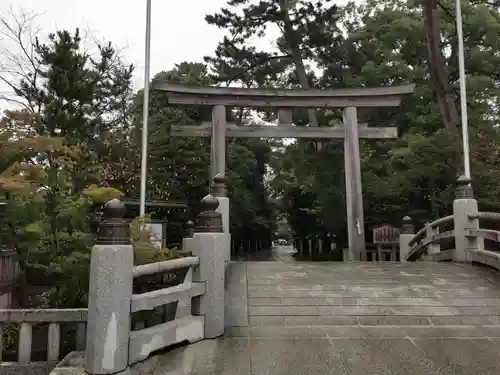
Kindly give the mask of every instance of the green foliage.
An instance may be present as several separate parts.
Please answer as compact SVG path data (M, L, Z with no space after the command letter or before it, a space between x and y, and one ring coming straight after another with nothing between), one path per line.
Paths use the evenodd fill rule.
M111 43L97 45L97 56L92 56L82 49L82 40L78 29L74 34L64 30L49 35L48 42L44 44L37 39L34 44L34 52L40 65L36 72L38 80L22 80L17 94L26 99L35 116L31 129L39 135L51 135L58 134L63 137L71 144L97 145L95 138L123 123L131 88L130 80L132 75L133 68L122 63Z
M449 213L456 177L460 173L462 161L456 158L457 146L444 129L443 118L435 96L436 88L430 77L426 28L419 3L403 0L370 1L361 4L352 2L340 7L328 1L288 3L290 20L299 36L301 57L315 64L316 69L307 71L310 83L319 88L333 88L388 85L415 82L417 86L415 94L405 98L399 108L358 109L359 121L375 126L397 125L400 130L400 139L396 141L361 141L361 149L366 231L382 223L400 225L401 217L409 214L418 222L426 221ZM271 162L274 177L271 183L273 194L295 233L303 235L320 232L334 232L341 243L346 241L344 163L342 141L324 141L321 149L312 146L310 141L298 141L276 149ZM470 133L474 187L481 207L497 208L500 172L497 146L500 139L496 126L499 122L498 105L498 34L500 18L494 5L481 1L472 3L463 3ZM217 77L238 81L245 86L264 86L293 87L298 85L289 50L289 39L284 26L285 18L278 0L256 1L228 1L228 8L207 17L207 22L227 30L231 36L222 40L213 58L207 58ZM455 21L450 15L453 4L443 1L440 8L442 45L445 62L454 92L454 97L458 102L458 75ZM253 36L264 37L279 50L260 50L248 46L248 38ZM340 110L326 114L320 111L317 116L323 124L341 120ZM294 111L294 122L299 125L305 123L303 111ZM274 39L268 31L275 26L283 33ZM272 114L265 110L262 115L272 120Z
M156 240L147 229L149 223L150 225L151 221L149 214L144 216L136 218L130 223L130 232L132 244L134 248L134 264L139 265L175 259L189 255L191 255L176 248L171 249L165 248L161 248L155 245L154 241Z
M201 209L200 201L208 192L208 182L210 158L209 139L197 138L179 138L170 136L170 126L177 124L189 125L211 120L211 107L170 107L164 94L152 91L150 106L148 157L148 197L152 199L171 201L185 201L190 208L183 222L194 219ZM227 149L227 169L228 185L231 202L231 230L234 238L243 235L251 237L261 235L269 237L274 229L275 211L269 203L268 187L264 183L266 167L272 156L270 144L263 140L229 139ZM204 64L194 63L181 63L170 71L157 74L153 80L166 80L170 82L197 85L208 85L216 83ZM135 113L136 133L134 138L136 150L140 148L140 138L142 106L142 91L134 98L137 105ZM169 233L169 241L182 238L182 224L175 220L169 221L170 229L179 228ZM228 121L245 121L247 113L237 109L228 109Z
M96 202L91 197L99 197L104 195L99 188L91 189L86 192L74 192L64 175L59 169L59 173L52 173L57 176L51 180L51 184L35 190L28 195L19 195L11 191L5 223L12 229L13 244L21 258L21 268L25 273L27 285L45 287L46 291L38 303L56 307L73 307L85 305L85 299L88 286L88 270L91 251L95 241L94 230L97 221ZM42 185L39 180L32 185Z
M8 207L5 223L10 229L10 243L20 256L21 268L24 273L25 291L29 291L29 286L43 287L44 291L33 304L56 307L84 307L88 285L88 270L91 250L94 243L100 206L112 198L122 196L121 192L113 188L101 187L108 157L103 160L102 155L106 155L106 145L112 134L127 127L126 117L130 100L132 67L123 65L111 44L99 45L97 56L92 56L82 49L78 30L73 34L64 30L50 35L47 42L33 41L34 71L24 75L15 91L26 108L22 111L7 112L1 121L1 144L4 151L0 163L0 185L8 195Z

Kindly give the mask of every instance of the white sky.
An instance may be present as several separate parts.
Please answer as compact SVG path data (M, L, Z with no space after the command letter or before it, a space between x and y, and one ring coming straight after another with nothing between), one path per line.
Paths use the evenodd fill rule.
M43 35L61 29L73 30L79 28L100 40L107 40L118 46L125 48L122 54L126 61L134 64L136 68L134 82L136 88L143 87L146 0L0 0L0 15L5 15L11 8L15 11L22 9L40 14L36 21ZM219 11L226 4L226 0L152 0L151 78L157 72L170 69L176 63L184 61L202 61L203 56L212 54L223 35L223 31L206 24L204 19L205 15ZM269 46L269 42L264 39L256 42L263 47ZM0 38L0 51L5 50L6 42ZM0 109L5 108L5 103L0 103ZM5 87L0 86L0 91L5 91Z
M36 24L41 30L41 37L60 29L74 30L78 28L101 41L110 41L118 48L123 49L122 54L126 62L135 64L134 85L136 89L143 87L146 0L0 0L0 15L4 16L12 9L16 12L21 9L41 15L36 19ZM227 0L152 0L151 77L160 71L171 69L175 63L202 61L203 56L211 55L225 32L207 24L204 19L205 15L214 13L226 6ZM277 33L270 29L268 37L252 41L257 48L270 49ZM13 47L0 37L0 60L4 49ZM0 92L5 92L8 88L0 83ZM6 103L0 101L0 111L6 108ZM348 0L337 0L338 4L345 4Z

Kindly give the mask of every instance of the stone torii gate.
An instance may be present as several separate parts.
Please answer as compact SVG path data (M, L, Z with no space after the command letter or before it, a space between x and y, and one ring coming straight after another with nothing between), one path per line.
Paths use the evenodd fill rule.
M200 125L183 125L173 126L171 132L172 136L189 137L211 137L211 180L217 174L225 176L226 162L226 137L255 138L273 138L344 139L347 219L349 246L349 260L366 260L366 254L360 158L359 139L381 139L398 138L397 127L369 127L365 124L358 124L357 107L392 107L399 106L403 95L413 93L415 84L374 88L322 89L254 89L223 87L201 87L158 81L153 84L153 89L165 91L169 104L188 105L201 105L212 106L212 123L204 123ZM344 108L343 125L334 127L329 126L307 127L294 126L292 122L292 108ZM226 124L226 106L249 108L263 107L278 108L279 118L279 126L271 126Z

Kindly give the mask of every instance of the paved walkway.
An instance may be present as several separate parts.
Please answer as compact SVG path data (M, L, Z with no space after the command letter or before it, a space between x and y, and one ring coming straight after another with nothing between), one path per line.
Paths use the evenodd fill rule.
M292 246L277 246L270 249L266 249L258 251L248 253L244 253L242 256L238 255L234 255L232 258L233 261L240 262L242 261L247 262L251 261L252 262L272 261L287 262L285 263L295 262L293 255L296 252Z
M151 374L232 375L332 375L370 375L374 374L415 375L492 375L500 372L500 275L476 267L451 263L344 263L324 262L296 263L277 261L233 263L227 275L226 321L228 326L225 337L217 340L207 340L165 353L149 360L155 369Z

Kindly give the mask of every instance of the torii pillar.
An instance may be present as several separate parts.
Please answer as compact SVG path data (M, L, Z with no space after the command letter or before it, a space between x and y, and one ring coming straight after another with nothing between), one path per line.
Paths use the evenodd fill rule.
M344 147L345 174L346 196L349 255L349 261L360 260L366 260L366 243L364 229L364 216L361 173L360 153L359 144L359 127L356 107L348 107L344 109L343 120L345 130Z

